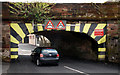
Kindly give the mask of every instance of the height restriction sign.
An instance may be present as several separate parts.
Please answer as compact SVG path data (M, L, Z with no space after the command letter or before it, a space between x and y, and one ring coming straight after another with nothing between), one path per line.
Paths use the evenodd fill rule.
M51 20L50 19L45 27L45 29L54 29L54 26Z
M45 29L60 30L65 30L66 28L66 20L45 20L44 25Z
M65 26L61 20L60 21L57 26L56 29L65 29Z
M104 30L102 29L95 29L94 36L103 36L104 34Z

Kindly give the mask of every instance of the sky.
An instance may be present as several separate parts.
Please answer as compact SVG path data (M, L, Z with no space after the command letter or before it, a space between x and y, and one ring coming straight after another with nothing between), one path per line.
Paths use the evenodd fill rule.
M2 2L43 2L56 3L92 3L90 2L97 3L103 3L109 0L0 0Z

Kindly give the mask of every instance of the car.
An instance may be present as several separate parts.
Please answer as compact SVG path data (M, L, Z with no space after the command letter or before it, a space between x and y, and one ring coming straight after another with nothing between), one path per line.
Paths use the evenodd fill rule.
M36 63L37 66L50 63L57 65L58 65L59 59L59 55L56 49L48 47L37 47L32 51L31 55L32 59L32 61Z

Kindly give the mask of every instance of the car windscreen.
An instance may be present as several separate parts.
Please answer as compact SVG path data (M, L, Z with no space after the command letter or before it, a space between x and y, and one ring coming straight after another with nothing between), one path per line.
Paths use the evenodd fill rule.
M42 53L45 54L53 53L57 54L57 51L54 49L42 49Z

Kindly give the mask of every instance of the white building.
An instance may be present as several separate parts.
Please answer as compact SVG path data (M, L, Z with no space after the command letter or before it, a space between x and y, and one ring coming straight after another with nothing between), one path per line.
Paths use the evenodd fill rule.
M45 37L42 35L29 34L28 37L29 35L29 44L38 46L43 47L50 47L51 45L50 41Z

